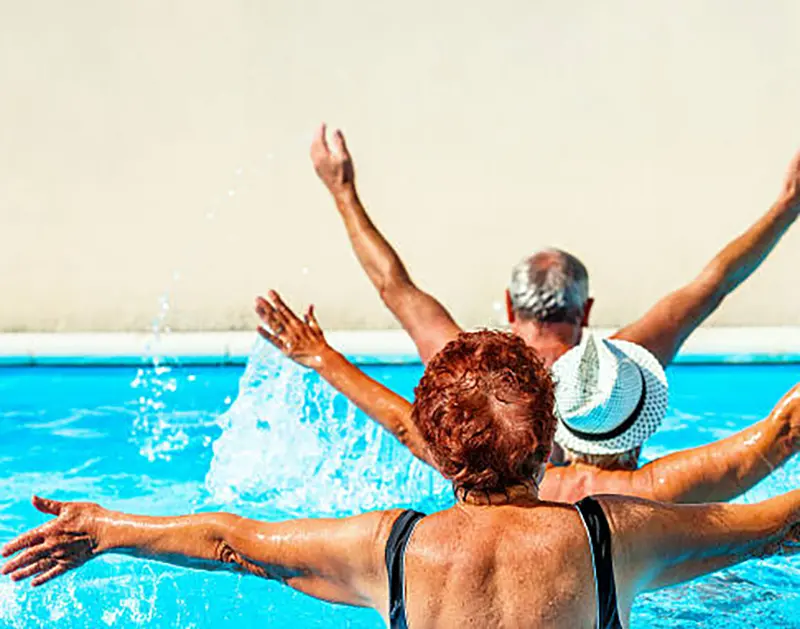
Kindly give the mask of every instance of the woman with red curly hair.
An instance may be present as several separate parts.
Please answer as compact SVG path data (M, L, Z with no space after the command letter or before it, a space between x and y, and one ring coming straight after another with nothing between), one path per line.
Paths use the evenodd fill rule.
M457 342L449 344L429 366L416 389L412 417L437 467L443 475L452 481L457 494L466 499L473 493L481 494L489 501L494 493L506 494L515 487L537 488L550 454L556 425L554 413L554 386L548 371L533 349L503 333L483 331L460 335Z
M720 504L679 506L620 497L586 498L576 505L540 501L537 488L550 452L556 421L553 412L553 384L537 356L519 337L497 332L463 333L432 359L419 386L413 411L417 428L428 444L427 457L453 482L458 504L428 517L413 511L388 510L342 519L318 519L265 523L226 514L200 514L177 517L145 517L109 511L90 503L68 503L34 497L35 508L58 517L8 543L1 552L10 558L1 571L17 581L31 577L38 586L104 553L120 553L213 570L228 568L279 581L322 600L377 609L392 629L487 627L613 629L627 626L631 603L639 592L685 581L756 556L796 549L800 512L800 490L753 506ZM280 324L298 334L315 325L312 315L306 324L293 317Z

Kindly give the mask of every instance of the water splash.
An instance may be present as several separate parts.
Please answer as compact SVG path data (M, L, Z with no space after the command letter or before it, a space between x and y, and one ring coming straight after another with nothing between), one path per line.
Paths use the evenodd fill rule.
M174 414L169 412L170 406L169 401L178 388L178 380L171 375L174 366L179 365L179 360L175 357L165 355L162 350L162 340L173 332L168 322L171 311L171 290L182 280L181 271L174 270L170 287L160 296L157 314L151 324L152 338L147 345L142 367L138 371L130 387L139 390L139 411L133 425L131 440L139 445L139 453L151 462L158 460L170 461L174 455L185 450L190 445L190 439L183 425L174 421ZM215 221L223 203L231 203L237 194L245 168L239 167L233 171L236 184L228 186L225 196L212 202L205 212L206 223ZM198 247L206 245L198 240Z
M152 340L147 344L143 367L138 370L130 386L141 391L138 399L139 411L133 423L132 439L139 444L140 454L152 462L158 459L169 461L173 453L184 449L190 441L182 427L174 425L171 414L167 412L169 397L177 391L178 387L177 379L171 376L172 366L178 363L176 358L164 355L160 348L162 337L171 333L171 327L166 323L170 310L170 294L166 291L159 300L159 311L152 324ZM172 275L175 282L180 281L180 276L177 272Z
M349 402L310 371L291 363L265 342L257 339L242 379L238 396L228 411L218 419L222 434L213 445L213 459L205 482L213 502L239 509L277 511L284 515L340 515L402 504L439 508L451 502L451 489L439 474L415 459L391 436L356 410Z

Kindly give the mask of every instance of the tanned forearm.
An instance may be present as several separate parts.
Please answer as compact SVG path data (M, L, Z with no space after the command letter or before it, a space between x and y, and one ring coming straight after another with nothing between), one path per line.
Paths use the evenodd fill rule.
M785 463L795 452L794 441L786 424L770 417L732 436L708 445L674 453L658 459L644 466L635 473L635 482L643 497L667 502L684 503L726 502L744 493Z
M408 448L414 456L431 465L435 466L429 454L423 437L413 422L411 415L411 403L370 377L339 353L329 347L320 356L318 364L313 367L327 382L345 396L363 412L386 429Z
M359 606L370 606L369 587L365 587L373 573L374 554L369 544L379 530L382 514L375 512L347 519L313 519L278 522L262 522L225 513L213 513L168 517L149 517L106 511L99 528L97 553L110 552L196 569L236 571L279 581L297 590L323 600Z
M743 505L736 504L670 505L662 503L650 503L647 522L641 521L635 535L631 535L624 550L647 558L642 565L651 582L642 581L643 589L655 589L680 583L749 560L779 554L793 554L797 552L798 520L800 513L800 491L794 491L760 503ZM659 539L658 544L652 545L652 539Z
M411 279L400 257L372 222L358 196L355 181L355 168L341 132L337 130L333 136L333 150L328 146L324 124L312 142L311 156L316 172L331 194L345 225L351 245L359 261L387 307L412 338L424 364L450 341L457 337L461 330L441 303L431 295L419 289Z
M700 276L705 277L715 286L714 294L720 300L735 289L753 273L774 248L787 230L797 220L800 204L790 198L780 200L747 231L727 245L707 266Z
M794 491L757 504L713 504L679 505L619 496L601 496L601 502L610 522L614 541L613 548L614 568L620 600L630 602L638 592L674 585L749 560L782 552L793 553L797 551L798 519L800 515L800 491Z
M671 362L688 336L720 305L724 298L750 276L775 247L785 232L796 221L800 207L794 196L783 196L758 222L719 252L694 281L666 296L640 319L617 333L615 337L642 345L652 352L664 367Z
M334 200L341 216L356 257L384 301L391 300L393 291L413 284L400 258L396 252L375 226L364 209L354 185L344 186L333 195Z
M781 466L796 453L800 437L800 385L795 385L778 403L767 418L729 437L707 445L674 453L651 462L633 473L633 483L638 492L630 494L661 501L683 503L726 502L751 488Z
M359 199L354 185L348 185L332 193L343 220L354 252L385 304L413 340L424 364L459 334L461 330L444 306L433 296L418 288L411 279L400 257L371 221Z
M111 511L104 511L96 518L99 531L97 553L107 552L120 553L193 568L218 569L243 569L263 577L270 576L265 569L247 559L247 543L241 543L244 537L242 529L265 525L226 513L208 513L170 517L155 517L134 515ZM234 545L245 546L233 551Z

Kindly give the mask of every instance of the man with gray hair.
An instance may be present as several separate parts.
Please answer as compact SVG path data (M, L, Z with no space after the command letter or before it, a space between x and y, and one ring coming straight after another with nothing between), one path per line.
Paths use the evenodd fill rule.
M556 249L543 249L516 265L505 297L511 330L536 350L558 380L556 401L561 420L555 441L594 466L606 469L636 468L641 442L657 428L666 409L666 379L662 370L671 362L688 336L762 263L800 213L800 152L794 158L777 201L755 224L721 250L694 280L661 299L644 316L600 342L583 333L588 324L593 301L589 295L588 272L576 257ZM333 147L328 146L324 124L312 143L311 156L317 174L333 196L358 259L386 305L414 341L424 364L462 331L460 327L440 302L416 286L396 252L372 223L357 195L353 162L340 131L333 133Z
M588 272L583 263L574 256L559 249L549 248L537 252L516 264L512 270L511 280L506 295L508 320L516 326L515 332L538 351L549 366L564 352L564 346L572 347L580 342L582 329L588 325L589 314L593 301L589 296Z

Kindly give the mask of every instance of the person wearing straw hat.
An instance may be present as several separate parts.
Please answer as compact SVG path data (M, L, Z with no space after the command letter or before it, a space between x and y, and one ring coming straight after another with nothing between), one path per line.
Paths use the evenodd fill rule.
M664 368L671 362L687 338L721 303L726 297L759 267L800 213L800 155L799 151L794 158L777 199L766 213L745 232L722 249L694 280L658 301L644 316L613 334L613 340L638 345ZM316 173L331 194L344 223L354 252L385 304L412 338L424 364L460 332L461 328L443 305L434 297L416 286L397 253L374 225L360 200L355 183L355 167L341 131L334 131L330 146L324 124L312 142L311 157ZM512 330L539 353L548 367L554 365L558 359L580 345L593 306L586 267L574 256L558 249L548 248L537 252L518 263L512 270L512 278L505 295L509 322ZM624 453L596 452L603 449L598 440L588 447L591 452L582 452L603 468L628 467L638 460L638 446ZM574 392L569 390L563 394L567 404L592 404L589 400L573 400ZM557 369L562 375L559 386L565 385L568 368ZM625 381L634 396L639 390L638 385ZM553 460L561 461L564 455L556 449ZM570 406L565 413L570 418L578 408ZM576 446L579 442L574 434L567 439ZM573 365L575 358L570 358L566 364Z
M549 465L539 488L542 499L570 503L594 494L609 493L677 503L725 502L744 492L776 470L800 450L800 384L789 391L765 419L729 437L710 444L661 457L638 469L630 452L637 454L642 442L658 429L667 407L667 385L663 369L653 356L637 345L619 340L600 340L588 334L580 345L563 356L550 371L556 385L553 412L559 418L554 434L574 459L569 466ZM262 322L259 333L291 360L312 369L402 442L418 458L444 473L430 454L426 438L414 421L412 404L360 370L328 344L311 306L301 320L273 290L256 300L256 311ZM602 465L592 457L602 457L601 463L617 461L615 466ZM466 422L469 413L462 409Z
M635 469L642 444L657 431L666 414L668 403L668 385L665 371L654 355L640 345L619 339L601 339L590 333L585 335L581 343L558 359L552 366L552 373L557 384L556 407L560 419L555 440L564 450L571 461L579 460L602 467L612 467L618 469ZM614 466L608 464L610 460L616 461Z

